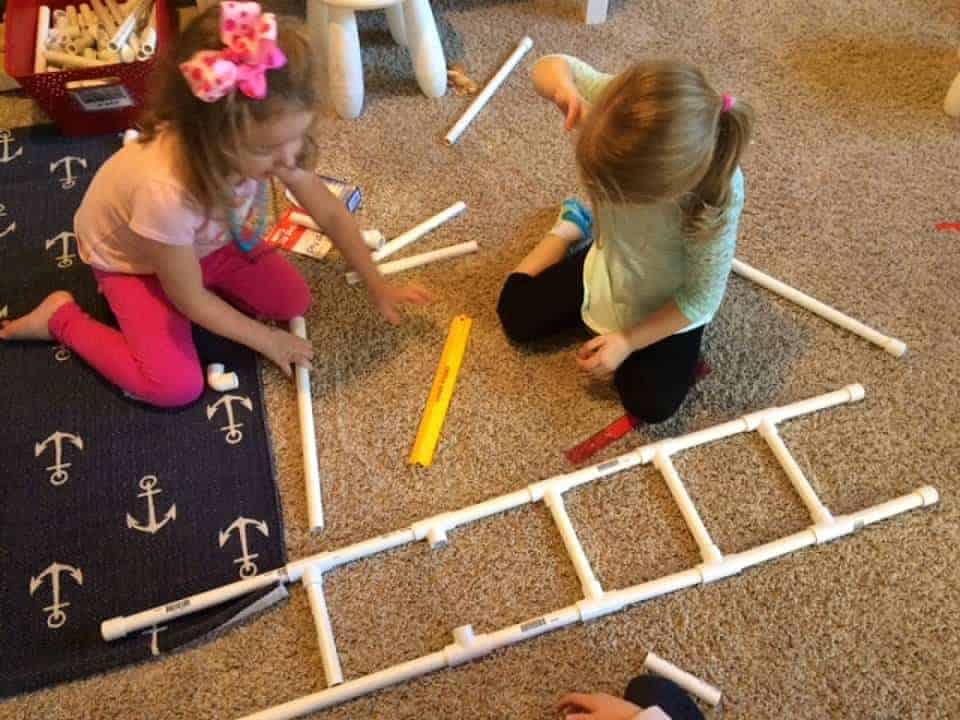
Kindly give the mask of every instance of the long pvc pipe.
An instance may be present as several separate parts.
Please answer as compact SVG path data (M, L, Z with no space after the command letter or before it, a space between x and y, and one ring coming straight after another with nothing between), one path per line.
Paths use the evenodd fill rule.
M467 241L435 250L376 265L381 275L389 275L441 260L454 258L475 252L480 248L476 241ZM346 274L347 282L354 285L359 282L360 278L356 272L352 271Z
M900 340L883 334L859 321L772 277L735 258L731 267L736 273L795 303L821 317L865 339L897 357L903 356L908 346Z
M40 5L38 9L35 39L34 65L33 70L35 74L46 72L47 66L47 61L45 53L50 26L51 11L49 6L45 5Z
M448 511L414 523L408 527L332 551L323 552L291 562L285 567L131 615L113 618L102 623L102 633L106 640L116 639L134 631L230 600L276 582L298 582L309 567L316 566L321 572L407 544L426 538L434 547L446 541L446 533L455 528L541 500L550 489L562 492L652 461L658 450L671 453L755 429L765 417L775 418L776 422L864 398L864 391L861 385L851 384L842 389L789 404L748 414L742 418L676 438L655 442L600 463L533 483L525 488L453 511ZM816 543L818 539L808 530L781 540L747 552L755 554L761 559L745 563L749 566ZM703 579L696 570L678 574L679 588L691 577L694 585ZM668 582L670 578L662 578L636 588L645 593L657 583ZM610 604L624 591L604 595L603 601ZM788 547L781 552L777 542L788 542Z
M663 476L670 491L699 549L704 562L711 563L719 562L722 558L720 551L713 542L699 514L681 480L669 456L661 450L654 457L654 464Z
M454 631L455 642L443 650L412 660L310 695L245 716L240 720L289 720L435 671L447 666L453 667L480 657L498 649L565 627L616 612L630 605L696 585L704 581L697 567L635 586L609 593L599 600L582 602L488 634L474 636L468 625ZM909 494L853 514L855 529L937 501L938 497L935 488L925 486ZM744 560L757 550L775 546L785 552L770 555L768 551L751 556L756 562L772 558L814 542L812 532L806 531L737 555ZM811 543L797 544L795 537L805 534L811 538ZM742 570L754 563L741 563ZM593 611L585 614L584 606Z
M789 451L773 423L768 419L764 419L757 428L757 432L763 437L790 480L802 501L809 511L814 522L819 524L832 522L832 515L822 503L798 464Z
M311 388L308 368L298 364L295 369L295 377L301 435L309 526L311 530L323 528L324 523L321 488L316 442L316 435L313 412ZM300 338L306 339L306 325L303 317L295 317L290 322L291 331Z
M603 596L603 590L595 575L566 510L562 494L554 489L550 489L544 496L543 500L549 509L552 515L580 582L586 600L594 600Z
M471 103L463 114L445 136L446 143L450 145L454 144L467 127L481 110L527 52L532 48L533 42L530 37L525 36L521 40L515 50Z
M378 262L414 242L438 227L463 212L466 208L466 204L462 201L458 201L439 213L424 221L386 243L372 255L374 261Z
M644 667L652 672L669 679L692 694L700 698L709 704L715 706L721 701L721 691L715 687L695 676L683 670L652 652L648 652L644 662Z
M306 591L316 630L323 668L328 686L333 686L343 683L343 676L329 615L322 586L322 572L314 568L309 568L302 578L302 583Z

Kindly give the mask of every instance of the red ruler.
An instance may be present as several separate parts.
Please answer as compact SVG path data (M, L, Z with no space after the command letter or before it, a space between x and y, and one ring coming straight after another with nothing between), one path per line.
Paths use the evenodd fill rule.
M618 440L637 427L640 421L628 414L616 420L597 433L565 452L565 456L571 464L577 465L581 464L598 452ZM695 372L695 382L709 375L712 369L708 363L702 359L698 362Z

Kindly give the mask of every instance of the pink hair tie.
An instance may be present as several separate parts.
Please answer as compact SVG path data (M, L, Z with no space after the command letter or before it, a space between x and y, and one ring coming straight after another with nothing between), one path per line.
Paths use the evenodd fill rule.
M267 93L266 71L284 66L288 59L276 44L277 26L275 14L262 12L259 3L227 0L221 4L220 38L226 47L221 50L206 50L197 52L179 67L194 96L205 102L214 102L237 89L251 99L262 99Z
M725 113L729 112L734 105L736 100L734 96L728 93L722 93L722 105L721 112Z

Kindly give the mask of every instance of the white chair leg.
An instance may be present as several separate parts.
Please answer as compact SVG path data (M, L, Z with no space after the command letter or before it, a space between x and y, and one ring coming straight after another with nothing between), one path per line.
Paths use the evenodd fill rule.
M391 35L396 43L401 46L407 47L407 42L402 4L390 6L385 9L389 28Z
M404 0L403 5L404 21L408 45L419 86L427 97L439 97L445 94L447 86L446 63L432 11L428 0Z
M588 24L598 24L606 21L608 12L608 0L586 0L585 22Z
M359 116L363 108L364 85L362 64L356 18L352 9L335 6L327 6L327 53L330 96L338 115L346 119L353 119Z

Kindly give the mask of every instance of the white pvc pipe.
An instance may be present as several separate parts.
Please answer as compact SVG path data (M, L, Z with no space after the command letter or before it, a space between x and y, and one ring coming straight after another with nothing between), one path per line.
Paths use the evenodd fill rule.
M549 509L553 517L580 582L586 600L595 600L603 596L603 590L595 575L566 510L562 495L551 488L544 496L543 500Z
M319 692L245 716L239 720L287 720L333 706L399 683L416 678L446 667L446 658L443 650L416 659L408 661Z
M735 258L731 268L738 274L795 303L821 317L877 345L896 357L900 357L906 352L907 346L900 340L887 336L831 307Z
M818 524L831 522L833 518L830 512L822 503L801 469L780 436L775 425L766 417L758 426L757 431L765 440L787 475L804 504L810 513L814 523Z
M219 392L225 392L239 388L239 380L237 374L233 372L226 373L223 364L217 363L212 363L207 366L206 380L210 388Z
M687 691L713 706L717 705L721 698L721 691L708 683L670 663L652 652L648 652L644 661L644 667L652 672L671 680Z
M343 683L343 676L334 638L332 627L323 591L322 580L322 573L314 568L310 568L305 572L302 582L307 594L316 629L321 658L327 685L331 687Z
M36 33L35 37L34 74L44 73L47 69L47 59L45 53L47 42L47 38L50 26L51 14L49 6L41 5L38 9Z
M671 455L683 450L716 441L744 432L755 430L763 419L768 418L776 424L789 419L826 409L837 405L859 401L865 396L865 389L859 384L850 384L841 389L792 403L747 414L738 419L714 426L673 439L663 440L659 444L668 448ZM654 452L657 444L639 449L643 451L648 447Z
M458 201L446 209L391 240L373 254L373 261L378 262L419 239L449 220L458 215L466 209L466 204L462 201Z
M651 461L667 442L670 453L756 428L764 417L775 417L779 421L863 398L863 387L853 384L839 390L783 406L752 413L740 419L677 438L645 445L625 454L567 474L562 474L531 484L525 488L453 511L441 513L414 523L409 527L344 547L293 561L283 568L271 572L282 582L298 582L310 566L326 572L336 567L426 538L433 547L444 542L449 530L541 500L551 490L561 493L573 488ZM255 578L230 584L127 617L115 618L103 624L116 628L125 627L131 632L164 621L231 599L260 588L263 584L247 585L266 576L260 575ZM625 589L608 592L595 605L595 616L612 612L622 607L702 582L701 570L692 569ZM817 543L817 537L809 529L725 559L743 569ZM937 495L933 488L925 487L909 495L856 515L838 519L852 532L856 523L867 524L921 505L936 503ZM171 606L180 609L175 615L168 614ZM719 436L711 431L718 428L724 429Z
M390 275L406 270L442 260L455 258L478 251L480 245L475 241L467 241L435 250L380 264L376 267L382 275ZM346 278L349 284L355 284L360 281L360 277L355 271L347 272Z
M454 144L466 128L483 108L502 83L523 57L532 47L533 43L531 37L523 37L514 51L497 72L476 97L464 113L445 136L446 143L450 145Z
M109 619L101 623L101 634L105 641L112 641L156 624L163 624L179 617L197 612L226 602L278 583L285 584L288 580L286 567L259 574L247 579L238 581L127 616L120 616Z
M694 539L700 550L704 563L715 563L722 560L722 556L719 550L712 540L702 521L698 512L684 486L669 456L661 450L654 455L654 464L663 476L674 499Z
M147 4L152 4L153 0L133 0L133 2L127 4L125 8L130 8L129 12L123 21L116 27L115 31L109 29L108 32L111 36L109 43L109 49L115 52L119 52L120 48L125 44L129 35L135 30L138 23L140 14Z
M311 530L323 528L324 522L320 479L310 381L308 368L298 364L295 369L295 378L301 434L309 525ZM303 317L295 317L290 322L291 332L301 338L306 339L306 325Z

